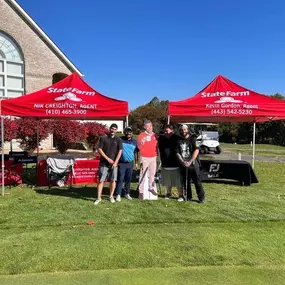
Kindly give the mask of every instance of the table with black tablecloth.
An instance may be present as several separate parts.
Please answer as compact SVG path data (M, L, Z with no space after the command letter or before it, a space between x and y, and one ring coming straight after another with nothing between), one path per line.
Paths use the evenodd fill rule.
M200 173L202 181L213 180L222 180L220 179L233 180L238 181L241 185L245 185L249 186L253 183L258 183L258 180L252 167L250 163L246 161L236 160L209 160L201 159L201 173Z

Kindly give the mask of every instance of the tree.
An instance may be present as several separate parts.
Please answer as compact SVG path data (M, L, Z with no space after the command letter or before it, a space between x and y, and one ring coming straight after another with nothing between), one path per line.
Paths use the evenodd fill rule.
M278 93L273 94L275 95L271 95L271 97L278 99L284 100L285 98L282 94Z
M57 120L52 122L52 128L54 139L55 144L55 148L62 154L66 153L67 149L69 149L71 143L84 141L86 137L84 125L77 121L63 120Z
M19 142L22 149L30 153L32 153L37 147L37 126L39 126L38 131L39 129L39 143L48 137L50 130L50 124L48 120L38 120L34 118L23 117L16 120L18 127L16 138Z
M100 137L101 136L108 133L109 131L106 125L101 124L96 122L86 122L84 124L86 135L86 141L88 145L88 147L95 151L98 142Z
M238 124L230 123L221 123L223 124L219 124L219 137L220 141L229 143L233 143L237 142L238 138Z
M154 97L150 102L145 105L152 106L158 106L160 102L158 98L159 97Z
M17 133L18 125L16 120L13 120L8 118L4 118L4 142L10 142L11 140L16 138ZM1 130L1 125L0 127L0 132Z
M142 130L143 123L145 119L152 121L154 129L154 131L159 133L160 132L167 121L167 111L168 101L162 101L160 102L158 98L154 97L148 104L137 107L136 109L130 112L129 119L130 124L133 128L133 132L137 133Z
M256 123L256 143L268 143L280 145L285 145L285 121L271 121L263 123ZM219 125L220 140L224 142L232 142L236 141L239 143L248 143L252 140L253 132L253 125L250 123L246 123L232 124L224 123ZM269 96L278 99L285 100L285 97L279 93Z

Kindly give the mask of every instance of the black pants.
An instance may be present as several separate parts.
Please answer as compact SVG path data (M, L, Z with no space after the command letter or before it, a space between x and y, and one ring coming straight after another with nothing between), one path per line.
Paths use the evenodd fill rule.
M205 198L205 194L201 181L200 177L200 173L198 165L197 166L191 166L187 168L186 167L180 168L181 174L182 180L183 178L183 183L184 189L187 189L187 200L191 200L192 198L191 181L194 183L198 199L200 200L198 201L203 201ZM186 171L188 171L188 175L187 188L186 186Z

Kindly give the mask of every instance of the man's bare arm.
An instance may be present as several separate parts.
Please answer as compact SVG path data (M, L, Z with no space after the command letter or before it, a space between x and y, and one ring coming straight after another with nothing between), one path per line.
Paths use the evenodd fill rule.
M119 160L122 154L122 150L119 150L119 151L114 162L113 166L116 167L117 167Z
M199 153L199 149L196 149L193 153L191 159L191 163L196 159Z
M182 165L184 165L184 161L180 153L176 153L176 155L179 161Z
M114 161L107 156L101 148L98 148L98 153L111 164L115 163L114 162Z

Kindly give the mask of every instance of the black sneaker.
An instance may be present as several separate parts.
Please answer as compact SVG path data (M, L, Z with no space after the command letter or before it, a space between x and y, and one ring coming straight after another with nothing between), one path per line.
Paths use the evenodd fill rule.
M165 195L165 199L169 199L173 196L169 193L168 193Z
M199 200L199 202L197 202L201 204L205 203L205 201L203 198L203 200Z

